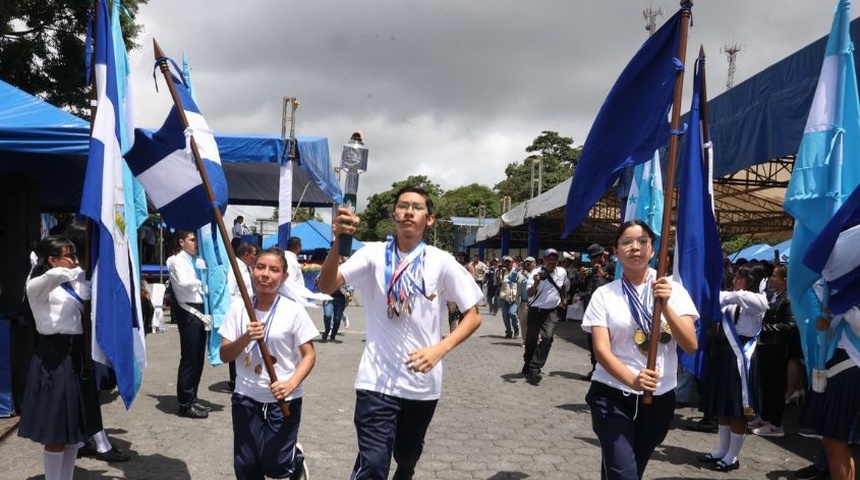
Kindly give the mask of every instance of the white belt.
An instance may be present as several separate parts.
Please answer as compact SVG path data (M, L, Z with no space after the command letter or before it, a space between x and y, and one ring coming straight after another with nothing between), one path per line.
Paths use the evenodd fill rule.
M185 310L200 320L204 325L205 331L209 331L211 328L211 316L203 314L203 313L186 303L178 301L178 305L184 310Z
M840 362L832 367L826 370L826 375L829 379L848 369L855 366L853 360L849 358Z

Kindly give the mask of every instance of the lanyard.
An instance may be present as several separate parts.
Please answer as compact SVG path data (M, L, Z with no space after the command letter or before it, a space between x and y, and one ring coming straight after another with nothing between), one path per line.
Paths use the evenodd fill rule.
M398 259L396 239L391 239L386 246L386 260L385 279L387 286L387 300L389 319L395 315L399 316L405 309L411 312L413 302L417 292L426 295L423 275L423 263L426 246L422 240L402 261ZM418 277L421 277L421 285L418 284Z
M72 297L72 300L78 309L83 313L84 307L84 300L75 292L73 288L69 282L64 282L59 286L64 290Z
M653 315L651 310L653 307L653 293L650 287L651 274L650 271L646 281L646 286L641 297L637 293L635 288L632 283L626 276L622 276L622 288L624 295L627 300L630 312L638 328L647 334L650 333L650 325Z
M271 307L265 319L263 320L264 324L264 333L263 342L268 345L268 341L270 330L272 326L275 313L281 296L277 295L274 302ZM259 351L259 346L257 342L254 342L252 345L251 350L256 349ZM254 301L254 308L256 311L257 300L255 296Z

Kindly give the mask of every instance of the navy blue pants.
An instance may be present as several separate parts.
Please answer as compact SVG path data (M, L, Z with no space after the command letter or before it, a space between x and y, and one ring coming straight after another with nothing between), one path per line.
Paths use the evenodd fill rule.
M409 471L413 470L423 452L424 438L435 411L438 400L421 401L404 399L366 390L357 390L354 420L356 428L359 451L350 480L387 480L389 472L392 454L399 470Z
M675 410L675 395L674 390L659 396L654 395L652 405L645 405L639 395L626 395L621 391L598 382L592 382L585 399L591 410L593 431L597 434L602 452L601 479L606 480L622 480L641 479L650 458L655 449L666 437Z
M235 392L232 396L232 414L234 438L234 472L238 480L262 480L266 477L273 478L288 478L296 471L300 471L305 458L296 450L297 436L301 418L302 398L293 399L288 404L291 416L284 418L278 403L261 403Z
M171 313L175 318L178 327L180 339L180 358L177 376L177 400L181 408L188 408L198 401L197 392L203 370L204 362L208 340L203 322L177 305L175 309L171 307ZM203 310L203 304L188 304L199 311Z

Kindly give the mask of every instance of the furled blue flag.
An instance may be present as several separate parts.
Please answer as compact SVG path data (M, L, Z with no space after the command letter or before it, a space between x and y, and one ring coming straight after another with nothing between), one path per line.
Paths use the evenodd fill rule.
M710 147L703 149L703 141L700 108L703 58L699 58L696 62L692 103L689 118L690 123L679 161L678 202L674 277L686 288L698 310L700 317L696 324L699 349L692 356L679 349L679 358L685 368L699 378L704 378L704 360L707 356L706 341L708 327L721 317L719 305L719 293L723 274L722 263L722 253L718 230L714 215L712 183L712 151Z
M285 156L280 166L278 218L278 246L283 249L287 249L287 243L291 233L292 199L293 162L288 160ZM287 149L291 148L288 141L286 147Z
M231 304L231 297L228 285L228 275L233 275L226 248L230 248L229 241L225 242L221 237L215 224L209 224L200 228L197 233L199 254L206 264L206 287L205 300L206 314L210 315L212 322L208 345L208 358L212 365L221 365L220 353L221 337L217 332Z
M796 220L788 269L788 292L800 332L807 368L823 369L826 361L826 335L817 331L815 321L821 314L821 306L812 288L821 276L802 263L811 243L825 227L844 200L860 183L860 110L853 54L853 45L850 39L849 28L851 4L849 0L841 0L837 5L825 52L821 73L784 201L784 210Z
M810 245L802 262L815 272L821 274L831 288L829 307L834 315L842 314L860 302L860 251L857 246L860 245L860 188L858 186Z
M116 52L125 48L120 37L112 35L111 22L119 22L118 9L112 20L106 0L100 0L96 26L94 78L97 91L98 107L95 114L81 208L81 213L94 221L91 248L92 274L92 314L95 340L93 358L109 364L115 370L119 392L127 408L131 405L140 387L145 361L140 302L140 288L135 275L137 259L132 252L130 232L136 225L134 205L127 202L130 185L124 182L121 140L123 133L132 131L122 107L127 100L119 96L127 89L120 86L127 82L127 68L117 64L117 58L126 58Z
M163 126L155 133L136 129L134 147L126 157L131 170L144 187L151 200L169 226L173 228L193 231L213 221L212 206L208 199L191 151L190 138L194 139L199 151L219 208L223 214L227 206L227 185L214 136L182 80L171 73L179 97L180 105L188 122L188 129L184 127L176 106L172 107Z
M646 41L623 71L611 90L597 116L584 144L579 162L575 168L567 200L565 236L569 235L586 217L590 210L620 176L625 168L642 163L650 159L658 148L667 143L669 132L668 114L674 91L675 73L684 67L677 57L681 31L682 9L670 19Z

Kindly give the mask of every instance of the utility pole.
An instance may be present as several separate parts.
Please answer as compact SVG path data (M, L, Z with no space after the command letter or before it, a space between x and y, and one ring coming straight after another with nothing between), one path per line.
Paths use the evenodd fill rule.
M721 47L721 53L727 54L728 66L728 71L726 84L726 88L729 89L733 86L736 69L736 55L743 50L743 47L739 44L732 42Z
M643 10L643 16L646 22L645 30L647 31L649 37L655 33L656 29L656 18L663 15L662 8L655 10L650 7Z

